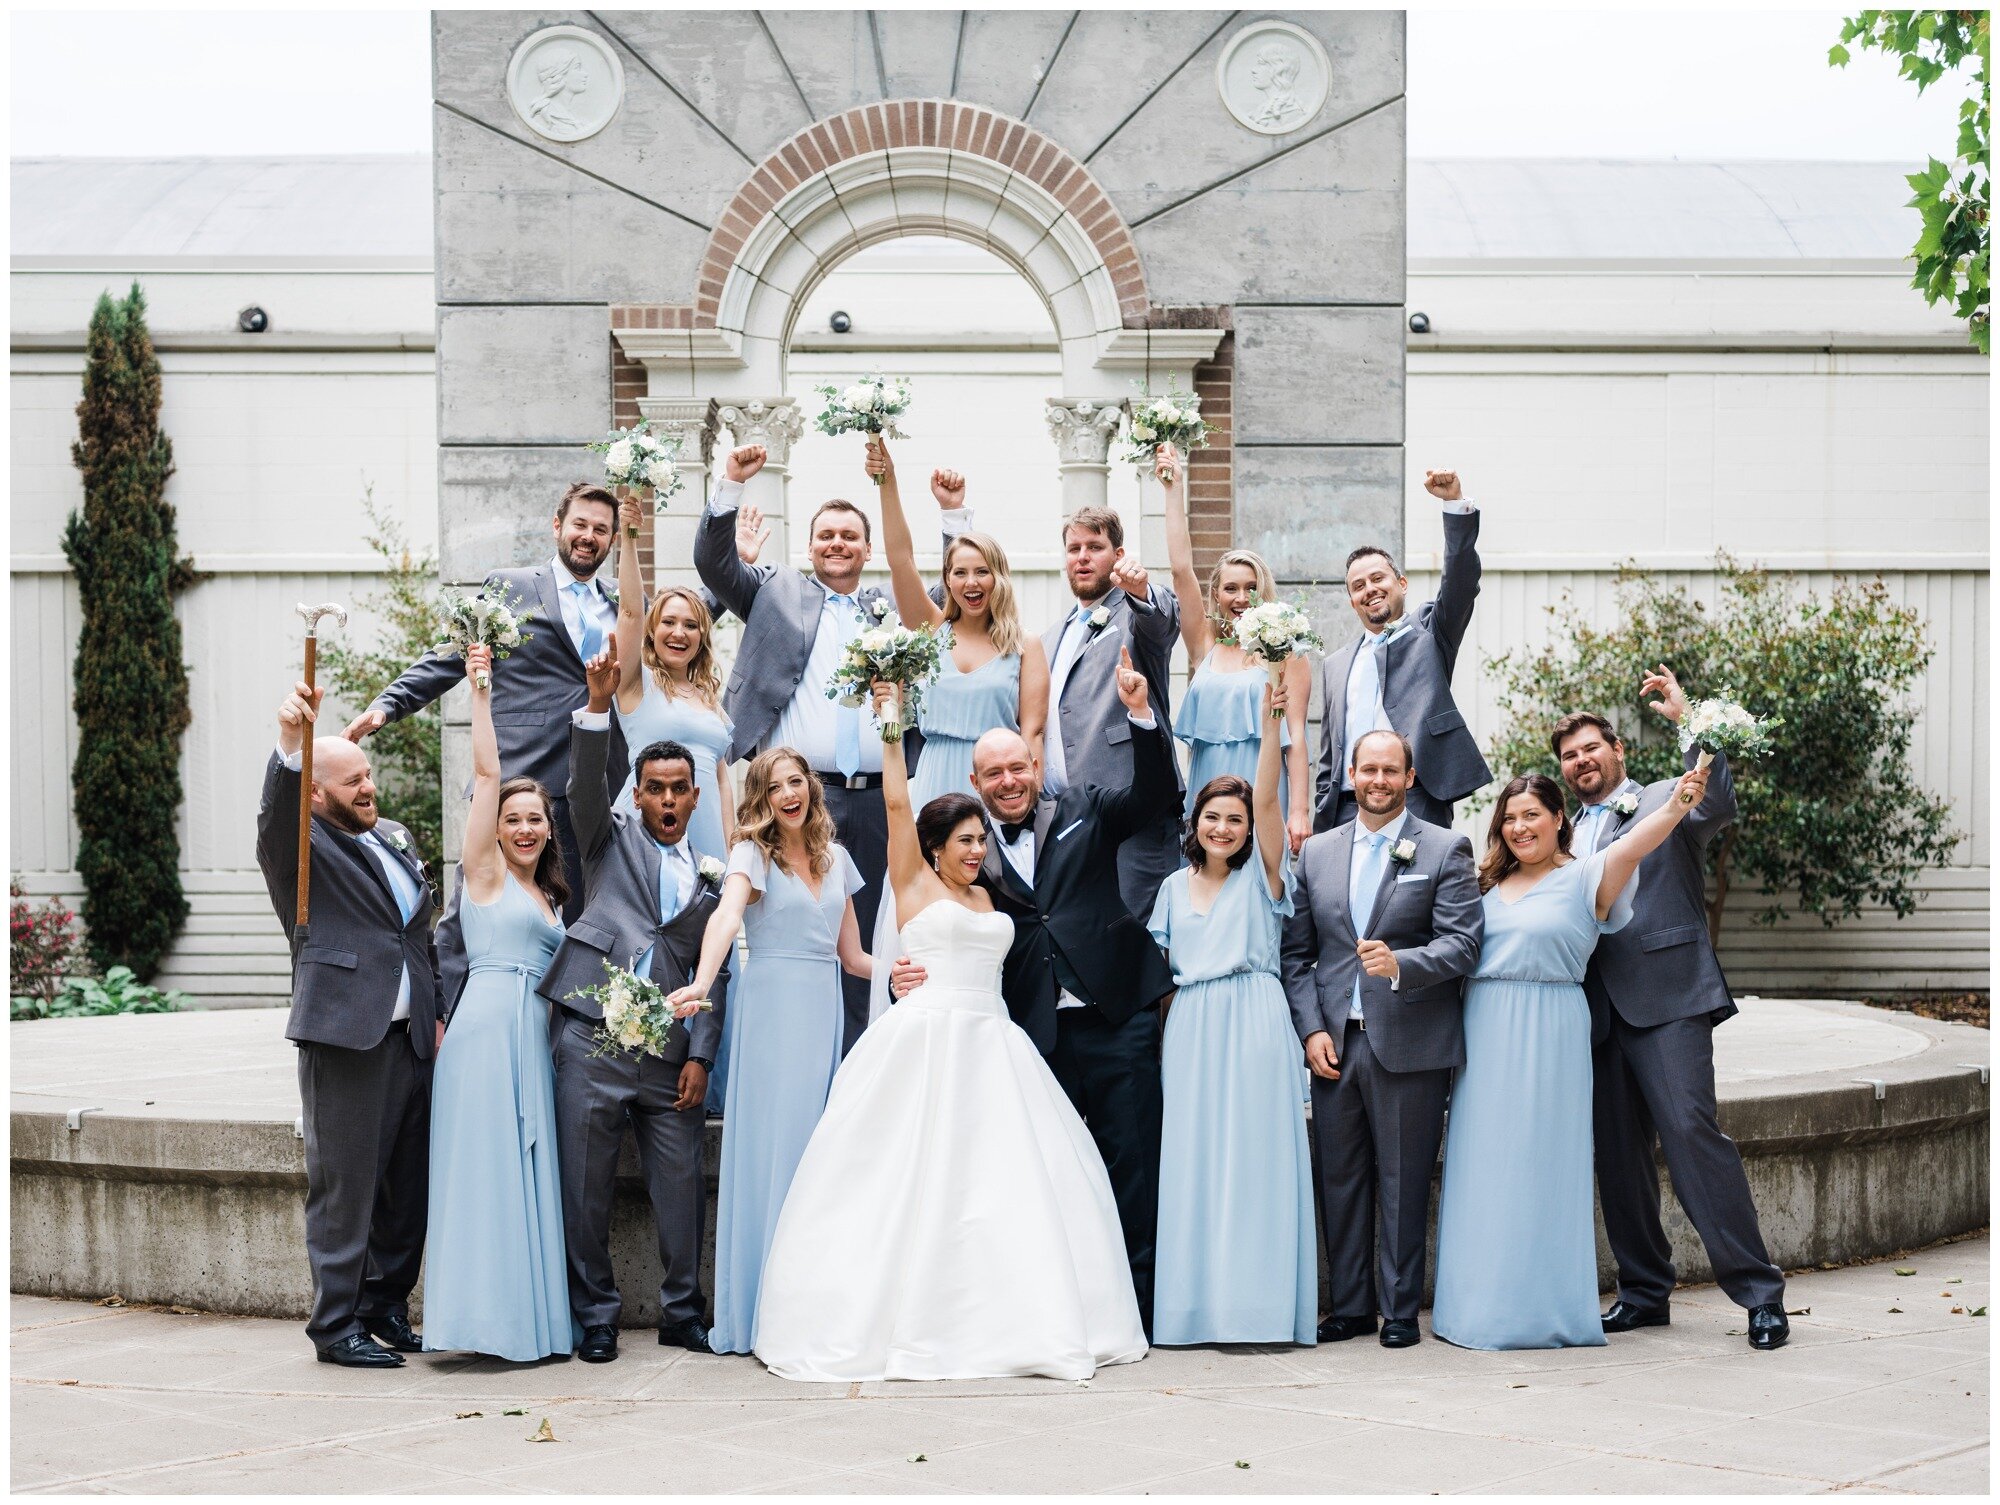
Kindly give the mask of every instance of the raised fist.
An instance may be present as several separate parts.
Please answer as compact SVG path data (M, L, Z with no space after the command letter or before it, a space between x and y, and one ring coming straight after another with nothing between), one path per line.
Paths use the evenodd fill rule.
M746 482L762 469L767 459L767 449L761 445L746 445L730 451L725 463L725 479L738 483Z

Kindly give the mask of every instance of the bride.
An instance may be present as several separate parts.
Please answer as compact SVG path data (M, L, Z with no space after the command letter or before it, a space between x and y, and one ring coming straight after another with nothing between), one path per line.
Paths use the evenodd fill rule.
M1034 1375L1080 1380L1102 1365L1138 1360L1147 1349L1110 1182L1094 1142L1031 1040L1009 1017L999 986L1014 927L976 884L989 835L982 805L968 793L938 796L913 820L901 744L892 740L883 747L891 881L905 951L926 968L929 978L866 1030L842 1064L782 1210L764 1273L753 1347L775 1375L799 1381L931 1380ZM877 685L877 715L895 688Z

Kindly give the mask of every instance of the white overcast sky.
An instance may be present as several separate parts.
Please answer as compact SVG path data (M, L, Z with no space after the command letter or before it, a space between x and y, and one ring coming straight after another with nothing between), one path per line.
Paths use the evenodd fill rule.
M1579 10L1414 10L1409 17L1409 151L1414 156L1567 156L1868 159L1914 162L1950 151L1962 88L1948 80L1920 98L1879 54L1862 54L1843 72L1824 62L1841 22L1838 10L1642 10L1599 7ZM11 156L426 152L430 150L427 11L256 11L14 11L11 27Z

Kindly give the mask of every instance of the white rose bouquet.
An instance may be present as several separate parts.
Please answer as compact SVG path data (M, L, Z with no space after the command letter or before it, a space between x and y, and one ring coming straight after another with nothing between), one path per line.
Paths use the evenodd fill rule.
M510 650L533 636L523 627L533 613L519 610L504 592L494 597L481 592L469 596L448 588L439 592L437 611L439 638L434 650L440 658L461 657L474 645L488 646L496 660L507 658ZM490 675L480 670L476 678L480 689L490 689Z
M649 420L643 419L630 430L616 430L587 447L604 456L606 484L653 491L656 511L664 511L667 500L682 488L683 483L678 464L682 444L678 436L654 434Z
M1719 695L1692 703L1678 728L1679 747L1684 754L1690 747L1698 748L1696 770L1706 770L1719 752L1735 760L1766 757L1776 748L1771 734L1784 723L1780 717L1758 718L1725 690Z
M1171 442L1185 458L1205 442L1206 428L1200 414L1199 400L1190 393L1175 388L1162 397L1148 394L1142 390L1141 396L1132 403L1128 435L1132 445L1125 458L1136 465L1143 475L1152 473L1157 446Z
M884 742L897 740L914 724L924 689L934 682L940 671L942 654L950 649L952 634L948 624L911 628L900 625L868 625L849 643L827 687L827 697L852 708L870 703L875 681L887 681L898 686L896 713L878 724Z
M907 378L888 378L877 372L843 388L830 384L819 384L815 389L826 403L815 424L820 432L833 437L856 431L900 440L907 437L895 423L907 410L913 398ZM877 486L882 485L881 477L870 477Z
M573 990L568 997L586 997L597 1002L604 1018L594 1034L593 1058L622 1051L664 1056L668 1034L677 1021L663 991L650 980L605 960L606 982L590 988ZM712 1009L712 1003L703 1001L701 1009Z
M1281 601L1263 602L1253 592L1250 606L1236 619L1231 629L1235 643L1249 657L1263 661L1270 683L1275 687L1280 683L1287 660L1308 650L1324 651L1324 641L1314 629L1307 615L1298 605ZM1273 717L1281 716L1283 712L1273 711Z

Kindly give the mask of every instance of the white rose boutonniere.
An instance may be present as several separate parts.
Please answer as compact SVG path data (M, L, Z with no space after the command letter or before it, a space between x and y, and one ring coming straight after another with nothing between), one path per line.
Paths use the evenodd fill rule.
M876 621L880 621L887 617L890 609L887 601L877 596L871 603L869 608L870 612Z
M1639 804L1639 796L1628 790L1618 795L1611 803L1611 808L1615 814L1622 818L1628 818L1636 812Z
M698 863L698 874L704 880L715 885L720 885L725 875L724 863L712 856L703 856Z
M1413 839L1406 837L1397 841L1391 851L1391 861L1398 866L1405 866L1413 861L1417 848Z
M1110 613L1107 607L1099 605L1090 612L1087 619L1090 626L1100 629L1107 625L1110 620Z
M406 832L399 830L387 832L388 842L399 852L406 853L410 847L410 841Z

